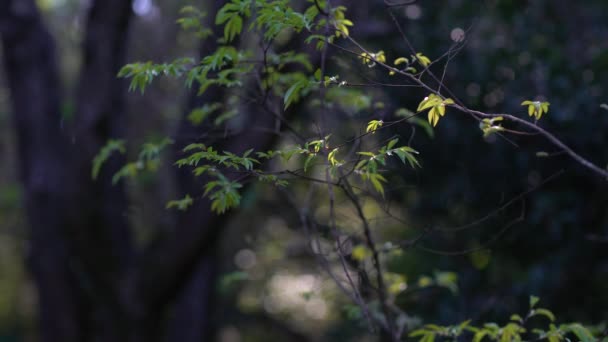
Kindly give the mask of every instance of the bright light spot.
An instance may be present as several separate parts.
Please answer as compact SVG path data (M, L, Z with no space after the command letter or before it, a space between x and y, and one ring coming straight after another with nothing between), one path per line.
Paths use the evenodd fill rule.
M409 5L405 7L405 13L406 17L410 19L415 20L420 18L422 14L422 10L421 10L420 6L416 5Z
M281 302L278 297L273 295L269 295L264 298L263 305L265 310L269 313L278 313L282 308Z
M143 17L149 19L154 19L160 17L160 10L158 6L154 5L153 0L133 0L132 4L132 8L134 12L137 16Z
M252 250L248 249L243 249L236 253L236 254L234 258L234 261L237 267L242 268L240 269L246 270L251 268L255 265L257 261L256 259L256 255Z
M455 27L450 33L450 38L455 42L462 42L465 38L465 32L462 28L458 27Z
M292 310L294 311L303 309L307 316L314 319L323 319L327 314L328 309L326 303L323 299L318 297L310 298L307 294L315 294L321 286L321 281L317 276L309 274L294 275L284 274L277 274L272 277L268 284L268 292L271 294L264 298L264 309L270 313L276 313L285 310Z
M325 319L327 312L327 306L324 300L319 298L315 298L308 301L305 305L305 310L306 314L315 319Z

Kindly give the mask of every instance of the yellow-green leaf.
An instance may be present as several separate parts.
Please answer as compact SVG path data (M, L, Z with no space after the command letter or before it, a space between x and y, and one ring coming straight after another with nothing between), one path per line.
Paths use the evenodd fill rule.
M429 58L425 56L421 53L416 53L416 55L418 62L424 67L428 67L426 66L430 65L431 61Z
M396 59L395 58L394 65L397 65L405 63L409 63L409 60L407 58L403 57L400 57Z

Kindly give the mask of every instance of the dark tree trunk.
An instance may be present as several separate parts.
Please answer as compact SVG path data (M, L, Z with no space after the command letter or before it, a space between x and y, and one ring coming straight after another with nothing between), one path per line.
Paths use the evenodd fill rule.
M0 5L0 24L6 72L10 89L19 149L20 176L25 189L26 207L31 229L30 266L39 290L41 332L42 340L55 341L79 341L93 339L117 341L120 333L126 329L124 317L121 313L116 280L123 266L129 262L132 251L125 214L126 200L123 188L109 184L111 177L121 160L113 160L104 169L98 182L91 182L91 159L108 138L121 136L125 126L122 121L124 88L115 76L120 66L124 64L128 20L130 16L130 3L126 1L96 1L90 9L84 46L84 62L79 87L74 132L70 133L60 111L62 85L58 75L54 42L43 24L34 2L27 0L3 1Z
M0 28L6 73L10 89L13 109L13 121L17 135L20 176L25 192L25 204L30 226L29 266L38 286L41 341L82 341L85 327L81 320L83 307L79 305L82 293L78 284L78 277L72 268L74 258L64 238L65 228L71 225L69 213L73 208L68 207L75 186L65 179L69 166L66 140L62 130L63 122L60 111L61 85L59 80L53 39L43 25L35 4L30 0L0 1Z
M70 240L82 264L82 272L89 281L90 329L91 335L102 341L119 341L124 339L129 328L129 315L126 311L121 294L121 280L132 261L134 254L127 217L127 199L123 184L112 185L111 178L125 162L124 157L116 155L103 166L96 181L91 178L92 160L109 138L123 138L126 131L125 106L126 84L115 76L126 61L126 52L128 44L128 30L131 17L131 2L122 0L99 0L93 2L89 9L85 36L83 42L83 64L76 94L76 113L71 140L70 151L73 161L71 181L79 184L73 205L78 210L74 230L69 232Z
M176 229L159 245L145 249L138 258L131 239L126 214L127 200L123 186L111 185L111 178L125 160L115 157L103 166L98 181L91 181L91 160L108 139L124 137L124 83L116 78L117 71L124 64L129 20L131 16L130 1L115 0L95 1L90 8L84 42L83 66L78 84L76 115L71 125L65 124L60 112L61 90L53 39L44 27L33 0L5 0L0 3L0 27L6 72L10 89L19 149L19 163L30 227L30 267L38 287L40 306L40 332L42 341L160 341L163 335L169 340L183 342L211 340L214 335L214 299L217 276L216 246L227 217L213 214L206 199L196 200L196 207L176 217ZM275 142L276 135L244 129L242 134L229 140L212 142L220 149L240 153L250 148L266 150ZM176 170L179 191L200 197L204 180L192 178L189 170ZM244 127L273 128L276 120L271 115L249 112L242 115ZM193 141L193 137L206 132L206 128L194 127L184 118L177 133L177 148ZM225 93L219 89L210 89L203 98L192 97L190 108L209 102L222 102ZM215 39L209 39L202 48L202 54L212 53L216 47ZM163 323L172 304L174 318L168 326ZM215 13L224 2L216 0L208 13Z

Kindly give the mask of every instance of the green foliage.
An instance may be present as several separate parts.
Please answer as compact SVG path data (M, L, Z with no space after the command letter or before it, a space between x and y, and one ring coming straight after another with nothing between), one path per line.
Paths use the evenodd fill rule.
M121 139L110 139L94 158L92 164L92 179L97 179L102 166L111 156L114 152L118 152L122 154L126 153L125 141Z
M201 22L207 15L205 12L201 11L196 8L192 6L185 6L179 11L183 16L176 21L181 27L185 31L190 30L194 32L199 39L204 39L212 35L211 29L204 27Z
M298 100L310 84L308 80L304 79L300 79L289 88L285 93L283 101L284 101L284 109L287 109L293 102Z
M335 36L338 37L345 36L349 36L349 31L348 27L354 25L353 22L345 18L346 7L342 6L336 6L331 9L331 13L333 17L334 22L333 23L336 29Z
M373 53L364 52L359 55L358 57L361 61L364 64L371 68L375 66L377 62L384 63L386 62L386 57L384 51L380 50L379 52Z
M137 160L126 164L118 171L113 175L112 182L114 185L124 178L134 178L143 170L153 172L157 170L160 165L161 152L169 145L173 144L172 140L168 138L164 138L158 142L152 142L144 143L142 146L139 154Z
M195 61L191 58L179 58L170 63L154 64L150 61L145 63L134 63L123 66L118 73L117 77L132 78L129 87L129 91L139 89L142 94L144 93L146 86L150 84L156 77L163 75L175 77L178 77L184 74Z
M166 208L168 209L175 208L181 211L185 211L186 210L193 204L193 200L190 196L189 194L186 194L184 198L177 200L172 200L168 202L167 201Z
M412 168L420 166L415 156L418 152L410 147L408 146L394 147L397 143L399 139L392 139L388 144L380 148L377 153L360 151L362 152L356 152L363 157L367 157L358 162L355 168L355 172L359 174L364 181L370 181L376 191L377 191L384 195L384 187L382 183L388 183L387 179L379 173L378 166L386 166L386 158L395 154L404 165L407 161Z
M529 116L534 116L536 120L540 120L543 114L547 113L549 108L550 103L548 102L534 101L526 100L521 103L522 106L528 106L528 112Z
M180 167L188 165L191 166L198 166L201 161L206 161L219 166L229 168L236 170L243 168L246 170L252 170L254 163L259 163L258 160L249 157L253 150L249 150L244 153L243 156L238 156L232 153L225 151L221 153L214 149L213 147L202 144L189 144L182 150L185 152L192 152L189 156L176 161L175 164Z
M431 60L423 54L419 52L418 54L417 52L415 57L418 63L424 67L426 68L427 67L431 64Z
M353 23L345 17L346 8L342 6L332 7L325 1L309 1L303 12L296 10L289 0L231 0L226 2L215 16L215 24L224 28L217 49L200 60L179 59L167 64L133 63L122 68L118 76L131 78L130 89L143 91L157 76L184 77L186 86L191 87L197 82L199 96L213 86L230 90L230 98L241 96L248 99L206 104L190 112L188 119L197 126L214 116L214 125L219 126L239 114L237 105L244 103L262 102L269 111L278 106L276 116L281 116L281 98L284 111L310 96L323 95L309 102L309 108L327 113L342 112L357 120L357 127L366 124L365 133L346 141L345 135L352 136L352 129L346 125L336 130L335 135L344 139L329 147L329 136L320 128L312 136L298 137L300 144L267 151L247 151L239 155L202 144L190 144L183 149L185 156L174 163L180 167L191 167L194 175L204 179L204 194L211 202L211 210L220 215L240 204L243 185L248 178L286 188L290 176L318 182L325 182L318 171L329 171L339 188L345 189L348 180L362 181L384 197L387 186L391 185L389 157L396 156L403 164L413 168L420 167L417 151L409 146L397 146L398 138L380 142L382 134L374 134L404 121L423 129L429 137L435 138L434 128L445 114L447 105L460 110L451 98L443 98L438 91L430 94L420 102L415 113L404 108L395 111L395 116L402 119L387 124L382 120L369 120L374 111L388 108L374 93L359 90L349 74L336 71L329 61L321 67L314 64L308 52L281 50L285 37L300 37L307 43L315 42L318 50L323 50L338 39L348 37ZM411 332L409 336L423 342L439 340L506 341L521 341L533 334L551 341L561 341L573 336L585 341L594 339L588 330L579 324L554 325L555 317L550 310L536 307L539 298L531 297L529 312L523 317L515 313L504 325L489 322L476 327L469 321L446 327L430 324ZM408 80L420 80L429 75L426 69L434 63L440 63L443 57L434 62L422 53L396 58L392 67L387 66L387 53L383 50L360 49L365 52L358 55L359 62L370 67L388 68L390 75L405 73ZM153 170L158 167L161 145L144 146L138 159L125 165L115 176L115 182L125 177L135 177L142 169ZM416 283L417 288L439 287L458 293L457 276L451 272L436 272L431 276L421 276ZM183 29L194 30L200 38L207 37L211 32L200 23L205 14L187 6L182 12L185 16L177 21ZM482 119L479 124L484 137L507 131L501 124L510 118L506 115ZM405 274L384 272L388 293L394 298L407 287ZM359 243L352 250L351 258L364 265L373 254L373 244ZM124 152L124 146L117 144L103 149L94 161L93 175L95 179L104 161L115 151ZM525 101L529 115L539 119L548 112L549 102ZM167 202L167 207L186 211L195 200L187 194L184 198ZM259 35L256 44L236 44L237 39L247 30ZM288 169L268 172L256 169L263 161L272 167L280 164ZM359 319L363 316L360 306L351 306L347 313L348 318ZM530 330L527 324L532 318L549 324L547 328ZM247 84L247 80L254 80L257 87L235 89ZM427 121L415 116L419 113L428 110ZM380 310L374 309L374 316L386 320ZM297 122L304 127L311 122ZM270 103L276 98L279 103Z
M330 151L327 158L330 165L334 166L338 166L342 164L342 162L337 159L336 155L339 150L339 148L335 148L331 151Z
M454 294L457 294L458 290L458 283L457 285L458 278L457 274L453 272L435 271L432 276L422 276L418 279L417 284L418 288L434 287L438 287L447 289Z
M496 123L503 120L503 116L497 116L499 117L489 118L485 118L481 121L479 126L480 128L483 132L483 137L487 137L495 133L502 131L504 131L504 128L498 123L497 125Z
M428 121L433 127L436 126L441 115L442 118L445 114L445 109L446 105L454 104L453 100L449 98L443 99L439 96L434 94L430 94L421 101L416 111L419 112L429 109L428 116Z
M410 55L410 59L403 57L399 57L394 60L393 65L401 72L414 74L418 72L414 64L416 62L424 68L428 67L431 63L431 60L422 53L417 53L414 55ZM389 71L389 75L394 75L397 73L393 70Z
M235 181L231 181L220 173L217 173L217 180L208 182L204 188L204 196L208 196L211 201L211 210L219 214L223 214L229 209L238 207L240 203L241 197L238 189L242 188L242 184Z
M196 108L192 110L188 116L188 120L194 125L197 126L201 124L208 116L222 107L221 103L214 102L210 104L205 104L201 107Z
M211 208L215 213L222 214L228 210L237 207L240 203L241 197L239 190L243 185L237 181L232 181L221 172L221 168L225 168L232 169L236 171L253 171L254 164L259 164L259 160L249 157L254 150L248 150L241 156L226 151L220 152L203 144L189 144L182 151L191 153L184 158L179 159L175 164L180 167L187 166L194 167L193 172L195 176L209 175L216 179L208 182L207 182L204 188L204 196L207 196L211 201ZM274 181L279 184L279 179Z
M231 42L235 37L241 33L243 26L243 17L249 17L251 13L251 8L250 1L232 0L224 5L218 12L216 16L215 23L217 25L224 25L224 41L227 43Z
M381 120L371 120L368 124L366 130L366 132L371 132L373 135L378 128L382 126L384 122Z
M444 338L452 340L456 340L463 336L474 342L496 341L501 342L526 341L547 341L551 342L568 341L575 337L580 341L597 341L590 330L578 323L564 324L557 326L553 323L556 319L553 313L547 309L535 307L539 301L539 297L530 296L530 309L525 317L515 314L511 315L509 322L502 326L496 323L490 322L478 327L472 326L470 320L464 322L456 326L441 326L430 324L422 327L411 332L409 336L418 339L418 341L433 341L437 338ZM538 328L531 329L526 328L532 318L538 316L546 317L548 323L544 329Z

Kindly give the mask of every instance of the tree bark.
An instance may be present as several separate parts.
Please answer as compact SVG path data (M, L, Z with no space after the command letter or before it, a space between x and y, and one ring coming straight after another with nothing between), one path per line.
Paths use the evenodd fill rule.
M29 266L38 287L40 335L42 341L82 341L85 327L81 320L83 308L79 301L83 294L78 283L78 278L71 266L74 260L70 247L63 238L64 229L71 225L70 211L74 209L69 207L70 198L74 191L74 185L64 179L68 169L67 141L63 132L63 121L60 110L61 95L54 41L42 22L34 2L30 0L9 0L0 2L0 28L6 73L10 90L13 109L13 122L17 136L20 178L24 188L26 210L30 227Z
M121 281L135 255L127 217L128 202L123 183L112 185L112 177L126 161L123 156L115 155L104 164L97 179L93 180L91 176L92 159L110 138L123 138L126 132L125 101L127 90L125 81L117 78L117 73L126 62L129 23L132 16L130 1L116 0L99 0L93 2L88 12L85 36L83 42L83 63L76 93L76 115L74 120L70 151L73 161L71 181L79 184L73 205L79 211L74 219L77 223L69 233L70 240L82 263L82 272L89 281L90 323L92 335L103 341L119 341L124 339L129 328L129 314L122 298Z
M4 61L10 89L19 148L18 152L21 177L25 190L26 208L31 230L30 267L38 287L40 306L40 334L43 341L80 341L94 338L109 341L118 341L118 337L126 329L124 317L121 313L116 280L122 269L129 262L132 251L126 217L126 197L122 187L111 185L110 178L122 162L118 159L111 160L102 171L99 183L91 180L91 160L108 138L120 136L124 130L124 85L115 76L120 66L125 63L126 36L130 14L130 3L123 1L95 1L90 9L84 46L83 67L78 89L77 110L72 133L60 112L62 95L53 39L44 26L34 2L30 0L13 0L0 3L0 28L4 53Z
M40 307L40 333L42 341L159 341L164 334L168 340L184 342L212 339L215 331L214 302L217 274L215 252L227 215L218 216L212 213L208 199L197 199L195 207L176 216L176 229L158 246L150 246L139 254L132 243L126 215L127 200L123 186L111 185L111 177L125 161L116 156L103 166L98 181L91 180L91 160L108 139L123 137L125 132L124 103L125 85L115 75L125 62L128 29L131 16L130 2L118 0L95 1L90 8L83 48L83 66L78 84L76 114L72 124L65 124L60 112L62 95L53 39L44 26L33 0L7 0L0 3L0 31L18 141L20 174L24 186L27 215L30 222L30 266L38 288ZM220 149L240 153L250 148L261 150L269 149L277 138L273 133L244 130L243 134L230 140L215 141L214 145ZM176 170L179 190L201 198L204 181L193 177L188 169ZM192 136L206 132L207 128L193 127L184 117L177 133L177 149L192 141ZM269 114L243 113L244 127L274 128L275 118ZM204 97L191 96L190 108L209 102L223 102L224 90L210 88ZM212 53L217 46L215 39L208 39L201 49L203 56ZM175 318L169 326L164 324L172 304ZM215 13L225 2L216 0L208 13Z

